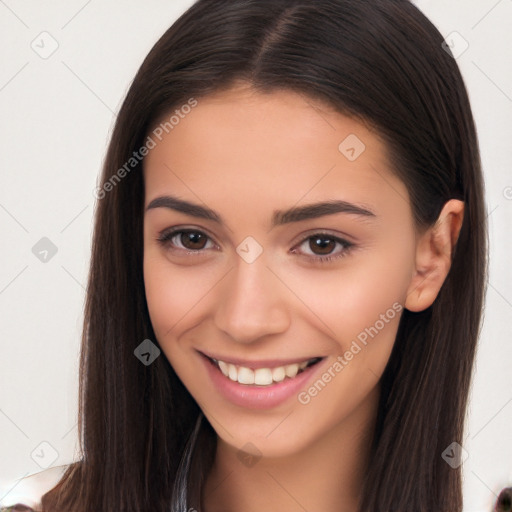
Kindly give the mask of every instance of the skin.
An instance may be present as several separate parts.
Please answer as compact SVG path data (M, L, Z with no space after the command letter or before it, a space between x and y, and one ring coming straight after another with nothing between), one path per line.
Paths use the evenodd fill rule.
M271 409L255 410L233 405L214 389L198 351L253 360L324 356L305 390L343 355L364 329L374 325L395 302L414 312L430 307L446 277L463 216L463 202L452 200L446 203L436 225L420 232L415 228L407 188L389 169L385 145L371 128L336 112L324 104L287 90L262 95L241 84L229 90L199 99L196 107L148 153L144 163L145 207L156 197L169 194L213 209L226 221L223 225L160 206L144 211L144 277L147 301L155 334L163 352L218 434L216 460L206 482L203 503L206 512L279 510L283 512L355 510L359 499L380 393L379 381L393 347L401 313L396 314L308 404L299 403L296 396ZM341 199L371 209L375 217L338 213L271 227L272 212L321 201ZM158 241L159 233L173 227L199 230L208 237L192 244L178 235L165 245ZM352 162L337 148L349 134L355 134L367 148ZM264 251L250 264L235 250L250 235ZM326 250L316 247L308 237L324 232L353 244L351 249L329 237ZM244 464L238 455L242 448L257 455L254 464ZM327 263L314 263L308 257L343 254Z

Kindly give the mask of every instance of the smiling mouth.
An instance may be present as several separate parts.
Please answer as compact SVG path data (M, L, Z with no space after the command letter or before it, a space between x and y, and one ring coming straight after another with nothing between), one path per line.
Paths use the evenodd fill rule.
M215 359L205 355L212 365L216 366L225 377L234 382L244 385L270 386L283 381L295 378L296 376L324 359L323 357L315 357L305 361L271 368L265 367L253 369Z

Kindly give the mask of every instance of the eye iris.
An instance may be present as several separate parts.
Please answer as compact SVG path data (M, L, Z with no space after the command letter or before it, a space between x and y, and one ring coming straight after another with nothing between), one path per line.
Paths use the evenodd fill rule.
M180 240L184 247L188 248L186 249L196 250L204 248L206 241L206 237L200 233L191 231L189 232L183 232L181 235ZM199 244L199 246L195 246L194 244Z
M336 243L332 238L318 236L310 238L310 247L314 253L316 249L320 249L320 252L316 254L330 254L334 248Z

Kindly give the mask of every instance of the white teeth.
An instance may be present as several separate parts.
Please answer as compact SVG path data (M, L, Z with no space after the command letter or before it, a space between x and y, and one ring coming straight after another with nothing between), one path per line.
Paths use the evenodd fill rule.
M275 382L279 382L283 381L286 376L286 373L284 367L277 367L272 370L272 378Z
M266 368L261 368L263 369L256 369L254 372L254 383L258 385L268 385L272 383L273 381L272 375L272 371L270 369Z
M292 364L285 366L285 372L287 377L291 378L295 377L297 374L299 369L299 365L297 364Z
M239 366L219 360L215 360L223 375L227 377L232 381L247 385L253 385L268 386L275 382L282 382L286 377L293 378L308 365L309 361L305 361L301 363L296 363L270 369L268 368L259 368L254 370L246 367Z
M246 384L251 385L255 383L258 384L255 373L253 370L245 367L239 367L238 370L238 382L242 384ZM259 369L256 373L260 371Z
M228 375L231 380L236 381L237 381L238 374L236 366L232 364L228 364Z
M229 374L228 364L222 361L218 361L219 367L222 373L227 377Z

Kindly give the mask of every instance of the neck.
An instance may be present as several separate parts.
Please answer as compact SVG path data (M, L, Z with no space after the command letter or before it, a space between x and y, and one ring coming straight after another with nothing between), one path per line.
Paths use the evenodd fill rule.
M301 512L308 510L327 512L353 512L358 509L364 477L369 463L371 443L374 430L379 396L379 387L377 386L350 416L316 441L290 456L275 458L262 458L251 464L244 465L239 461L237 449L218 437L215 461L203 487L202 508L205 512L259 512L263 510L278 510L282 512Z

